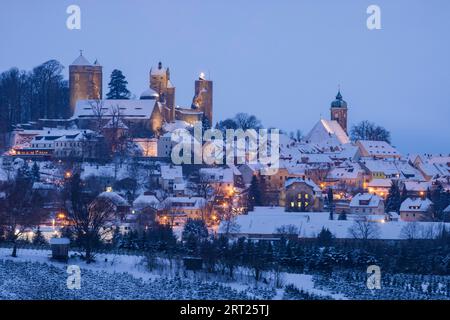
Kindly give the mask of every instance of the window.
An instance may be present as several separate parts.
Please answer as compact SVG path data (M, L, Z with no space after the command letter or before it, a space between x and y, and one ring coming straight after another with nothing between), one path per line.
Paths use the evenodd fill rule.
M292 202L290 203L291 207L294 207L296 205L294 204L296 203Z

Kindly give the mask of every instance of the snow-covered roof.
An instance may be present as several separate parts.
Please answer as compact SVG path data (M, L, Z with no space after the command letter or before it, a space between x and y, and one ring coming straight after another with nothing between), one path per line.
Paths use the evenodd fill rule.
M407 191L420 192L426 192L430 187L431 189L431 182L427 182L409 181L404 181L404 187L405 187Z
M380 203L383 201L379 196L366 193L362 194L360 193L356 195L355 195L350 202L350 207L366 207L364 208L371 207L375 207L375 208L379 207Z
M390 179L372 179L368 184L367 186L370 187L377 188L379 187L384 188L390 188L392 185L392 180Z
M284 226L294 225L299 231L299 236L303 238L316 238L323 228L329 229L336 238L344 239L353 237L349 233L349 229L354 225L355 221L351 214L347 215L347 220L329 220L329 212L313 212L309 213L291 212L285 212L283 207L255 207L253 212L250 212L246 215L240 215L235 218L236 231L232 232L237 234L258 236L263 235L274 235L278 233L276 230ZM427 227L431 225L438 225L432 222L415 222L391 221L386 223L372 222L379 231L378 239L403 239L402 231L404 227L411 223L415 223L419 226ZM219 228L219 233L226 233L226 222L222 222Z
M146 90L140 95L140 99L144 99L155 100L159 98L159 94L154 90L151 88L150 88Z
M51 238L50 240L50 244L53 245L69 245L70 243L70 239L66 238Z
M161 178L164 179L169 180L182 179L183 175L182 170L182 166L166 165L162 165L161 168Z
M342 167L338 167L334 168L328 172L327 177L330 180L341 179L345 180L346 179L357 179L363 172L359 165L355 163L351 166Z
M166 74L167 70L167 68L163 67L161 62L160 61L157 67L152 67L150 73L153 76L162 76Z
M150 206L155 206L159 204L160 203L156 196L152 195L148 195L142 194L135 199L133 203L133 207L138 208L142 208Z
M370 156L378 156L385 157L387 156L400 157L400 153L393 147L388 143L384 141L359 140L357 143L359 144L362 149L363 153L363 155Z
M317 143L331 145L336 145L347 144L351 142L348 136L337 121L333 120L329 120L321 119L313 128L305 138L307 142L313 143Z
M417 170L411 166L408 162L403 160L381 159L364 159L361 163L372 173L378 173L380 172L387 176L393 176L391 177L414 179L419 180L423 180L423 175Z
M111 200L114 205L119 206L128 206L128 202L121 196L118 193L114 192L103 192L97 197L102 198L103 198Z
M400 211L419 212L424 212L428 211L433 203L427 198L423 199L419 198L408 198L402 202L400 209Z
M36 190L55 190L57 189L56 185L50 183L38 182L34 182L32 188Z
M233 170L229 168L200 168L199 173L200 177L207 180L212 182L233 183L234 179Z
M172 209L200 209L204 207L206 203L205 199L201 197L167 197L163 202L170 205Z
M149 119L155 106L155 100L101 100L101 109L103 118L111 118L114 109L118 107L122 117L126 119ZM98 112L97 107L97 101L93 100L78 100L75 107L73 118L83 119L84 118L90 119L95 118Z
M340 151L330 154L330 158L336 159L355 160L358 156L359 151L359 147L351 144L345 144L340 148L341 150Z
M285 188L289 188L292 184L297 183L304 183L312 188L314 191L319 192L322 190L315 184L313 180L309 179L295 178L291 178L285 181Z
M434 177L438 175L446 175L444 174L446 173L441 171L439 166L432 163L420 163L418 166L418 167L425 175L430 177Z
M79 57L75 59L71 65L72 66L89 66L92 64L82 55L79 56Z

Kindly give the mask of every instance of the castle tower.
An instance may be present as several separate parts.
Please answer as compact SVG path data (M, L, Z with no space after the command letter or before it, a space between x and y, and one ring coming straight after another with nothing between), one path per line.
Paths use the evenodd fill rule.
M331 103L331 109L330 107L331 115L331 120L333 120L337 121L345 132L348 133L347 130L347 120L348 122L347 116L348 110L346 101L344 101L342 96L339 90L335 100Z
M102 99L103 95L102 88L103 79L102 72L102 67L98 61L97 58L92 66L93 70L93 95L94 99Z
M80 56L69 66L69 80L70 102L71 115L74 114L76 104L78 100L97 99L102 99L102 68L97 61L93 66L80 52Z
M198 110L203 112L208 119L211 126L213 125L213 82L210 80L206 80L205 74L201 73L198 80L195 81L195 94L193 104L194 107L198 108Z
M151 68L150 73L150 88L158 93L161 101L165 103L166 109L165 107L164 117L166 122L171 122L175 120L175 88L172 84L170 80L170 72L169 68L164 68L160 61L157 68Z

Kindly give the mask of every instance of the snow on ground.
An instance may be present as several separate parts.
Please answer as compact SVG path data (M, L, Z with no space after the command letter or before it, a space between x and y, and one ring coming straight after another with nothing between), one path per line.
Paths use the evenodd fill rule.
M216 300L225 299L243 300L248 299L269 299L273 297L273 291L263 287L257 288L251 285L234 283L219 282L213 277L207 277L185 272L165 272L151 271L146 267L145 257L141 256L106 254L97 254L95 263L87 264L77 258L71 258L67 264L50 260L51 251L47 250L19 249L17 258L11 257L12 248L0 248L0 299L170 299L212 299ZM66 271L68 265L78 265L82 272L82 289L79 291L67 290L66 283L68 275Z
M284 273L283 278L284 276L284 284L287 285L291 284L299 289L319 296L330 297L336 300L347 300L347 297L343 294L337 294L330 291L323 290L315 288L313 279L313 275L288 273Z
M349 234L349 230L355 222L352 215L347 215L348 220L329 220L329 212L285 212L283 207L255 207L254 212L249 212L248 215L241 215L235 218L239 229L238 234L245 235L266 235L277 234L277 229L284 226L293 225L297 227L300 233L300 237L309 238L314 238L319 234L322 228L326 228L330 230L336 238L352 238ZM372 222L379 227L379 239L402 239L402 229L412 222L396 221L382 223ZM429 228L435 228L434 232L442 229L442 223L428 222L415 222L417 226L425 230ZM450 223L446 223L446 227L450 227Z

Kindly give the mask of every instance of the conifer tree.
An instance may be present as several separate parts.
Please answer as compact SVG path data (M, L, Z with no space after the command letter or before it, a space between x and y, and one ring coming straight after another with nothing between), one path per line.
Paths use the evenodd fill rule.
M333 191L330 187L328 190L328 204L330 212L329 216L329 220L333 220L334 219L333 214L334 216L334 206Z
M392 182L386 201L386 212L399 212L402 201L402 196L400 193L400 189L398 183L399 182Z
M251 182L248 195L249 195L248 199L249 207L249 211L253 211L254 206L258 206L262 205L261 189L260 186L259 179L255 176L253 176Z
M116 69L114 70L113 70L111 75L111 79L108 85L109 89L109 91L106 95L107 99L115 100L122 99L129 99L131 94L127 87L128 82L127 82L125 77L122 73L122 71Z
M33 181L37 182L38 181L40 180L40 170L38 164L37 166L37 162L34 162L31 173Z

